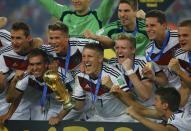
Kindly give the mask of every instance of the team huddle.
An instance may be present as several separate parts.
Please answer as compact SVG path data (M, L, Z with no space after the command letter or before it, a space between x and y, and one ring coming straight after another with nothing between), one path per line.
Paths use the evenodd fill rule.
M191 128L191 66L191 19L183 20L177 24L177 30L169 29L166 19L165 13L159 10L150 10L145 14L142 10L138 10L138 0L103 0L98 8L93 11L89 9L91 0L70 0L75 10L71 10L68 6L59 4L53 0L37 0L54 16L61 21L48 25L47 30L48 41L46 43L39 37L32 38L29 25L24 22L17 22L13 23L9 32L3 28L6 22L6 18L0 17L0 122L2 124L7 120L48 120L50 125L59 124L61 120L112 122L140 122L152 130L177 131L189 131ZM59 98L58 94L51 89L44 79L45 73L51 70L57 73L66 91L71 97L72 108L67 108ZM118 3L118 20L108 24L107 22L111 15L113 6ZM113 58L106 58L108 53L112 54ZM57 85L61 83L55 82Z

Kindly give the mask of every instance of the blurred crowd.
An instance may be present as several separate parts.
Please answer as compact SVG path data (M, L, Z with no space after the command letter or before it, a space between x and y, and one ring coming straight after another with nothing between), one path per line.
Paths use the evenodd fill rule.
M9 19L7 27L10 27L10 24L14 22L16 21L14 20L22 20L26 21L30 26L31 24L31 28L33 28L33 33L32 31L33 36L41 36L39 37L44 38L46 37L44 33L42 32L45 32L45 28L52 20L51 16L45 9L41 8L40 7L40 6L36 0L11 0L1 0L0 3L0 7L2 11L0 12L0 16L5 16ZM191 5L191 1L183 0L175 0L175 1L166 12L167 18L167 20L173 21L175 24L182 18L189 17L191 16L190 9ZM101 0L92 0L92 9L96 8L99 4ZM57 2L67 4L71 3L70 2L69 0L57 0Z

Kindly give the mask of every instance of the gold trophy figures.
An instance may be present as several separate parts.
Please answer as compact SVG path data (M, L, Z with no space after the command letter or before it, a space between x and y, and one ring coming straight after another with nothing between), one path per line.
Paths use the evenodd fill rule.
M59 98L59 101L63 102L64 108L66 110L68 110L74 107L74 104L72 102L71 97L68 91L65 87L65 86L62 82L62 81L57 72L52 70L47 70L49 71L46 71L43 77L43 79L45 83L54 93L55 91L56 96Z

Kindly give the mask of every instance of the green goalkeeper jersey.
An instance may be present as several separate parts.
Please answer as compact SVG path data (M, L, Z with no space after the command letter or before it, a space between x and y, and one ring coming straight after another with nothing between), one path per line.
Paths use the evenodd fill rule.
M79 15L74 11L68 7L69 6L59 4L53 0L39 0L40 3L54 16L62 21L63 21L63 23L67 25L69 29L69 32L70 36L79 36L83 34L84 30L88 29L92 31L94 33L105 25L110 17L112 12L112 8L114 4L115 3L113 2L117 0L102 0L101 4L98 9L97 9L93 11L90 10L86 15Z
M114 40L116 36L120 33L129 33L133 35L136 39L136 55L145 55L145 46L148 44L149 40L147 36L145 22L145 20L141 19L137 19L136 22L136 29L132 31L128 31L124 29L120 22L121 21L117 21L113 22L110 24L104 27L97 32L98 35L102 35L107 36Z

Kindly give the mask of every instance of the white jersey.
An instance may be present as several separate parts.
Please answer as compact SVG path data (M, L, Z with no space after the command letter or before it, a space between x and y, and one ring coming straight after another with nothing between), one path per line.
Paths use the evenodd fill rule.
M10 80L14 77L15 73L15 71L16 69L25 70L27 66L27 61L25 56L18 55L18 54L13 51L12 46L12 45L5 47L0 50L0 72L4 72L2 73L4 74L6 78L6 82L10 82ZM7 89L5 89L4 92L0 93L0 114L5 113L7 111L10 104L6 102L5 98Z
M22 92L24 92L23 96L19 105L15 112L11 118L13 120L30 120L28 119L35 120L47 120L52 116L54 116L61 111L62 105L62 103L61 103L56 100L55 99L55 94L49 89L48 88L47 94L47 98L44 108L45 106L45 112L41 112L40 100L42 96L44 87L44 82L41 82L36 79L33 75L26 75L22 80L18 81L16 85L16 89ZM73 79L71 76L71 74L67 73L66 76L64 83L70 83L74 80ZM58 72L61 77L61 72L64 73L64 69L62 68L58 68Z
M191 127L191 98L191 94L190 96L187 103L186 104L182 109L183 111L184 112L180 113L174 115L174 119L170 119L168 122L168 124L170 124L174 126L180 131L190 131ZM181 69L182 70L189 76L191 76L191 66L189 64L189 56L188 51L183 51L182 49L178 49L175 54L175 58L179 60L179 62Z
M120 115L125 113L126 106L115 96L113 94L109 93L109 89L106 87L102 85L101 84L97 95L97 99L96 102L95 100L93 105L94 105L96 112L95 114L102 117L106 118L115 117L119 117ZM95 94L96 90L96 86L99 81L98 82L98 78L96 79L91 79L88 75L81 72L76 76L76 78L75 89L74 89L72 97L77 100L84 100L90 98L92 98L91 99L93 103L93 97ZM106 64L103 64L101 76L102 79L105 76L110 76L111 80L115 85L119 85L122 90L126 92L130 89L128 88L124 78L120 71L115 68L110 66Z
M8 46L4 48L0 51L0 71L4 73L6 76L7 80L8 80L12 79L15 73L15 70L21 70L25 71L27 68L28 64L27 60L27 56L26 55L24 56L17 54L13 49L11 44L10 46Z
M191 99L189 99L189 100L184 108L183 112L175 114L174 115L174 116L169 119L168 118L168 122L167 124L173 125L175 127L180 131L190 131L191 129L191 123L190 125L191 121Z
M168 86L172 87L176 87L174 88L179 89L181 85L180 78L173 72L168 69L168 65L172 57L173 58L175 54L175 51L180 48L179 43L178 45L179 40L178 39L178 35L177 31L170 31L170 34L168 38L167 39L167 44L164 49L162 53L161 52L161 57L160 54L161 48L156 45L155 41L151 41L146 48L145 53L146 53L146 57L147 59L149 55L152 55L149 57L152 61L153 60L160 55L159 59L155 61L160 67L161 68L162 68L165 73L167 77L169 82Z
M3 46L4 47L11 45L11 39L10 32L6 31L8 30L0 29L0 50Z
M6 113L7 112L10 105L10 103L7 103L5 98L6 94L6 91L8 90L4 90L1 94L0 92L0 116Z
M128 76L123 68L121 64L119 64L117 58L114 58L110 59L107 63L117 68L121 71L125 78L126 82L127 83L129 88L131 88L135 95L135 98L142 104L146 106L152 106L154 103L154 98L155 94L154 93L156 89L156 86L153 82L153 86L152 95L149 100L145 101L140 98L137 94L136 90L134 90L134 87L131 81L130 81ZM135 56L134 60L133 69L133 70L141 81L144 80L148 79L144 77L142 73L142 70L146 63L147 62L145 57L143 56ZM159 67L155 62L152 62L152 67L153 71L155 74L155 75L160 72L162 71Z

